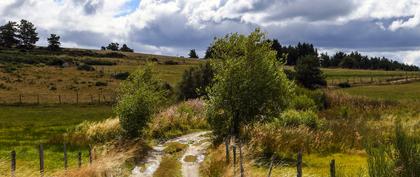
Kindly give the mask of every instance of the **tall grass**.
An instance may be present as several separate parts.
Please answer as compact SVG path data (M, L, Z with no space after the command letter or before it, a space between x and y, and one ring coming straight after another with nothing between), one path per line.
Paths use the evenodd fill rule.
M416 135L411 135L406 132L403 128L401 123L398 119L395 124L395 128L394 137L388 142L377 144L368 144L366 150L369 155L368 161L369 173L371 177L415 177L420 176L420 138Z

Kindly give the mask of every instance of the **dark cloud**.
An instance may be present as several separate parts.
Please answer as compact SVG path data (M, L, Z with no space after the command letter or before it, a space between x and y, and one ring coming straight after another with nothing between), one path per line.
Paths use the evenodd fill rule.
M105 45L113 41L106 35L105 34L88 31L63 31L59 33L61 33L61 37L62 41L68 42L72 42L82 46L96 47L99 48L99 46Z

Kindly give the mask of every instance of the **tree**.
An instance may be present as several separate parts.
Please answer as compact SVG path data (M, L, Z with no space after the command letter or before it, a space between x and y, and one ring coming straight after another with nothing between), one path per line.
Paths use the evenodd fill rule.
M131 74L126 81L123 82L119 91L118 102L114 111L118 115L120 120L120 124L124 132L126 137L130 138L134 138L139 137L154 113L157 111L159 106L163 103L165 99L166 91L162 86L161 82L154 77L151 66L147 66L145 69L136 71Z
M123 44L123 45L120 49L120 51L127 52L134 52L134 50L130 48L125 44Z
M319 60L316 56L308 55L298 59L298 63L295 67L296 74L296 78L299 83L306 88L314 89L315 88L322 86L326 86L326 83L325 78L321 70L320 69L320 62Z
M119 43L110 43L106 48L106 49L114 51L118 51L119 49Z
M207 49L205 53L204 59L208 59L213 58L213 56L214 50L213 52L213 47L211 44Z
M197 68L189 68L191 69L185 71L182 78L178 86L179 95L178 93L179 100L185 100L197 98L204 96L207 96L206 88L212 84L212 82L214 75L214 70L209 62L204 63L206 64L202 64Z
M197 54L196 53L195 49L191 49L189 53L189 58L199 58Z
M60 50L60 46L61 44L60 40L60 36L59 36L55 34L51 34L49 38L47 38L48 42L48 50L52 51L56 51Z
M265 35L258 28L248 36L240 35L236 33L228 35L223 38L217 39L214 43L215 56L221 60L214 60L213 65L216 73L213 81L213 85L208 89L209 100L207 102L208 107L207 116L214 133L220 138L229 134L240 135L240 127L249 123L277 115L284 110L292 97L293 87L293 83L289 81L283 71L282 65L276 58L276 52L271 49L271 42L265 42Z
M34 25L30 22L26 20L22 19L19 26L18 31L19 47L25 49L32 49L35 47L35 43L39 40L38 34Z
M9 21L8 23L0 27L0 45L3 47L10 48L18 45L17 33L18 29L17 28L17 24L18 23Z

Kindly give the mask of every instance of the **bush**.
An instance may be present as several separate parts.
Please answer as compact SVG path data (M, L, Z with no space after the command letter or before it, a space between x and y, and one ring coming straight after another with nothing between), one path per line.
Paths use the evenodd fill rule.
M129 77L130 73L128 72L119 72L117 73L111 75L111 76L116 79L119 80L125 80Z
M86 59L82 60L82 62L88 65L105 65L107 66L116 65L116 62L109 61L102 59Z
M207 96L207 93L206 88L211 85L214 75L214 70L209 62L202 64L197 68L189 68L191 69L185 71L181 80L178 86L178 99L181 100L185 100L197 98L204 96Z
M150 67L147 67L143 70L138 70L132 73L127 80L123 82L121 87L119 90L118 102L115 108L115 112L119 117L121 126L123 130L126 137L130 138L134 138L138 137L142 135L144 129L153 115L163 103L165 99L165 91L161 89L161 85L159 81L153 76L152 71Z
M342 82L337 85L341 88L350 88L351 86L352 85L348 82Z
M175 61L171 60L168 60L163 63L166 65L178 65L179 63Z
M276 119L275 122L286 127L296 127L302 125L304 125L310 128L315 129L319 128L321 125L320 120L319 122L317 114L310 110L304 111L298 111L294 110L290 109L292 110L288 110L281 114L280 118Z
M95 84L95 86L101 87L102 86L107 86L108 85L107 82L103 81L97 81Z
M316 55L314 56L309 55L299 58L297 63L295 66L296 75L296 79L300 84L306 88L313 89L321 87L328 85L327 84L325 80L325 77L320 69L320 62Z
M317 108L316 104L315 103L312 99L305 95L299 95L295 97L294 97L291 102L291 108L295 109L296 110L304 111L309 110L316 110Z
M317 108L318 109L320 110L326 108L327 104L327 99L326 95L323 90L311 90L300 87L296 87L295 91L298 96L302 95L306 96L314 101Z
M86 64L82 64L78 66L77 67L78 70L87 71L95 71L95 68L93 66Z

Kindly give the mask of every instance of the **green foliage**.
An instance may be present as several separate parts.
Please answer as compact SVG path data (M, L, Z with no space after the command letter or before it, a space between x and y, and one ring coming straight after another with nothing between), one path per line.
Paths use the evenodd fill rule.
M95 71L95 68L93 66L86 64L83 63L83 64L78 65L77 68L78 70L87 71Z
M300 87L296 87L296 95L299 96L303 95L311 99L315 104L318 110L321 110L326 108L327 103L327 99L326 95L323 90L317 89L319 90L311 90Z
M125 44L123 44L123 45L120 49L120 51L125 52L134 52L134 50L130 48Z
M18 39L20 40L19 45L20 48L27 49L32 49L35 47L35 43L39 40L38 34L34 25L30 22L26 20L22 19L20 22L20 23L18 31Z
M189 68L191 69L185 71L180 82L178 86L178 90L179 92L178 96L180 100L185 100L197 98L204 96L207 96L206 88L212 84L212 82L214 75L214 70L209 62L205 62L207 63L202 64L197 68Z
M119 43L112 43L108 44L109 45L105 48L108 50L117 51L119 50Z
M189 58L199 58L195 50L196 49L191 49L188 55L189 55Z
M315 56L308 55L303 57L299 59L297 64L295 67L296 74L296 78L299 83L306 88L314 89L322 86L326 86L326 82L322 72L320 69L320 63L319 59Z
M291 108L295 109L296 110L302 111L311 110L317 110L317 106L313 100L307 96L305 95L299 95L295 97L294 97L291 102Z
M121 126L125 134L129 138L134 138L139 137L154 113L158 110L159 105L165 100L165 90L162 89L160 82L156 79L152 73L152 68L149 66L142 70L138 70L132 73L127 80L123 82L119 91L119 100L115 108L115 112L119 117Z
M397 120L395 126L395 136L391 142L387 142L376 144L368 144L366 150L369 156L368 159L368 163L369 175L372 177L412 177L420 175L420 142L419 138L415 136L411 136L404 131L402 126L400 120Z
M214 80L214 84L208 89L209 97L207 110L209 122L213 129L215 134L219 136L225 136L232 130L234 134L238 134L241 126L254 121L259 120L264 117L269 117L283 111L287 106L292 96L294 85L286 78L281 65L276 58L276 52L271 50L271 44L263 41L265 41L265 34L258 29L248 36L236 34L232 34L216 40L213 45L215 58L221 59L213 62L216 73Z
M318 120L318 116L315 112L311 110L301 111L291 109L286 111L281 114L280 118L276 119L275 121L276 123L286 127L296 127L302 125L304 125L310 128L315 129L319 128L321 126L321 122Z
M60 49L61 42L60 41L60 36L59 36L55 34L51 34L49 38L47 38L48 42L48 50L53 51L59 51Z
M351 86L352 85L348 82L342 82L337 85L341 88L350 88Z
M16 22L9 21L9 22L2 26L0 26L0 44L2 47L9 48L17 46L19 41L18 41L17 37L18 26Z

